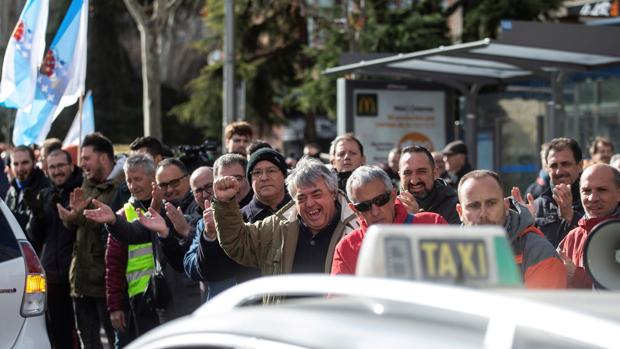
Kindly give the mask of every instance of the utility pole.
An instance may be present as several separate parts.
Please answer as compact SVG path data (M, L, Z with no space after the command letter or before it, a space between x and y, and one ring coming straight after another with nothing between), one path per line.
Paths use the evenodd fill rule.
M222 152L225 148L224 130L227 124L236 120L235 109L235 92L235 57L234 40L235 36L234 31L234 0L225 0L225 21L224 44L224 57L223 102L222 131Z

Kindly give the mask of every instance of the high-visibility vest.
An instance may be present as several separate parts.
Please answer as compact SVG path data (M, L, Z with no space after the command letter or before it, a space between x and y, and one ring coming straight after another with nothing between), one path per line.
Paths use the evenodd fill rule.
M153 245L151 241L146 243L138 244L128 244L128 256L126 272L126 277L128 285L128 294L130 298L145 292L148 286L151 275L155 272L155 263L153 251ZM138 214L134 206L130 203L126 203L124 206L125 217L129 223L138 219Z

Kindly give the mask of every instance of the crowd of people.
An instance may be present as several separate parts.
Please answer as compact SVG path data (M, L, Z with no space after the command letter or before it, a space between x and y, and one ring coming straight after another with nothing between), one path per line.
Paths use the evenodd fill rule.
M612 141L598 136L590 149L591 159L586 161L576 140L558 137L542 145L541 153L542 168L538 178L524 193L516 186L507 194L499 174L488 170L475 170L468 161L466 144L454 140L438 153L416 145L390 151L387 164L366 164L363 144L351 133L334 138L327 157L316 144L307 144L302 159L288 159L266 142L254 139L251 124L236 121L225 128L226 151L211 164L189 164L167 155L159 139L139 136L130 146L129 154L115 154L112 142L99 132L86 135L77 155L64 150L59 140L47 140L36 157L33 148L21 145L7 151L8 191L4 199L39 255L47 275L48 289L47 327L53 348L101 348L100 328L104 329L108 341L118 348L165 321L190 313L203 302L238 283L265 275L301 273L354 274L359 251L369 225L385 223L404 224L498 225L505 229L526 288L596 288L584 268L583 256L586 237L597 223L620 215L620 155L615 155Z

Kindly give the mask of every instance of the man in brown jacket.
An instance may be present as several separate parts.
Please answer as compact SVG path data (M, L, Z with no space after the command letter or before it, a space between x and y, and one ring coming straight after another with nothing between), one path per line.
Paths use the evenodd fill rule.
M233 177L221 177L214 182L214 215L219 242L226 253L238 263L246 266L260 268L263 275L294 273L329 273L336 244L346 234L360 226L348 205L345 196L339 192L336 175L318 160L305 158L301 161L286 180L288 190L293 200L272 216L252 224L244 223L237 202L233 199L239 188L239 182Z

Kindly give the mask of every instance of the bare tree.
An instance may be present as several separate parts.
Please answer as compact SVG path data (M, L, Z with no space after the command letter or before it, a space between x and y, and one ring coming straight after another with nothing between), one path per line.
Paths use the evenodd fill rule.
M143 91L144 135L152 136L162 140L161 86L160 63L160 58L162 46L162 35L167 25L172 25L175 13L181 3L181 0L153 0L149 1L129 0L123 0L136 24L140 33Z

